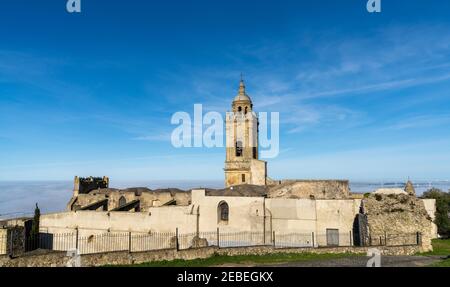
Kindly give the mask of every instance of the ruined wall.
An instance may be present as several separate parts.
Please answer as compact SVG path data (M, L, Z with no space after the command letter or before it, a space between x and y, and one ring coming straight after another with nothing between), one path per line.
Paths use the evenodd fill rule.
M198 210L200 211L199 224L200 231L213 231L219 227L222 232L247 231L263 232L264 231L270 233L274 231L278 234L300 233L309 234L313 232L318 236L323 236L320 240L324 242L327 228L338 229L343 234L339 244L344 245L349 245L350 231L352 231L354 219L359 210L361 200L356 199L340 200L320 200L252 197L206 196L204 190L194 190L192 196L192 201L194 213ZM218 219L218 207L220 202L226 202L229 206L229 222L225 224L220 223Z
M7 253L7 229L1 228L0 229L0 255L8 254Z
M269 210L268 219L273 230L280 234L292 232L305 233L311 233L316 231L316 219L317 221L316 205L315 201L308 199L293 199L269 198L266 201L266 208Z
M264 161L258 160L254 160L254 158L251 162L251 184L256 185L266 185L266 180L267 174L266 169L267 171L267 163Z
M437 226L434 222L434 221L436 217L436 199L422 199L423 202L426 210L428 214L433 221L432 226L432 230L431 232L433 236L433 238L438 238L438 230Z
M223 232L248 231L263 232L264 217L263 204L265 198L259 197L241 197L219 196L205 196L205 190L192 190L192 201L194 213L196 213L198 209L200 213L199 220L199 225L200 231L206 231L204 232L215 231L218 227ZM226 223L219 221L218 205L222 202L226 202L229 207L229 221Z
M147 212L150 208L161 206L171 201L175 200L177 206L189 206L191 198L190 192L176 191L172 192L166 191L154 191L144 188L132 188L124 190L114 189L102 189L85 194L80 194L70 202L67 210L69 211L76 210L80 208L97 202L106 199L108 200L108 211L118 207L120 198L124 197L127 203L136 200L140 200L140 210L143 212Z
M78 227L81 236L86 236L108 232L139 232L143 233L154 232L175 232L177 227L181 233L188 233L196 231L196 216L192 214L191 208L185 207L170 206L166 207L151 208L146 212L107 212L85 211L70 212L41 215L40 228L41 232L52 233L63 233L72 232Z
M359 209L361 204L361 200L356 199L354 200L316 200L317 220L316 224L317 242L320 246L325 246L327 242L326 234L328 229L334 229L338 230L339 244L344 246L353 244L353 234L349 234L353 231L353 226L356 215L359 213Z
M363 213L367 216L368 228L371 238L380 237L383 242L385 234L399 235L387 239L390 244L402 244L415 243L414 234L420 231L421 237L422 247L424 251L432 250L431 241L434 237L432 233L432 219L429 215L422 200L410 195L396 194L385 195L381 194L373 194L363 200Z
M296 198L319 199L345 199L349 198L349 182L344 180L288 180L284 181L279 181L277 185L270 186L268 197L275 198L279 197L288 198Z
M91 191L96 189L107 188L109 187L109 178L107 177L95 177L79 178L77 175L74 180L74 194L81 194L88 193Z

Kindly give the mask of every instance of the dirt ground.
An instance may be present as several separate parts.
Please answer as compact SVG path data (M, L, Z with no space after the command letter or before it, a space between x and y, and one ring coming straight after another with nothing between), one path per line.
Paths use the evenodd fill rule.
M265 264L261 265L255 264L230 264L222 265L222 267L365 267L370 257L360 256L352 257L335 259L304 261L275 264ZM441 256L381 256L381 267L424 267L437 262L443 259Z

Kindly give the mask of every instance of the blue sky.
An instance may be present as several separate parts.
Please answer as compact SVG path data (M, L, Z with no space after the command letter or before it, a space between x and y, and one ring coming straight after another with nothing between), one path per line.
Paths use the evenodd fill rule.
M204 148L174 149L170 143L171 115L178 111L193 112L194 103L202 103L205 109L225 113L237 91L240 72L244 73L248 92L253 99L255 111L280 112L281 125L280 156L269 160L269 176L276 178L344 178L354 180L402 180L408 177L418 180L450 179L450 3L446 1L418 1L382 0L383 13L377 15L366 13L366 0L318 1L206 1L82 0L82 14L67 14L64 0L52 1L4 0L0 5L0 180L70 180L75 175L107 175L116 180L182 180L223 179L224 148L208 149Z

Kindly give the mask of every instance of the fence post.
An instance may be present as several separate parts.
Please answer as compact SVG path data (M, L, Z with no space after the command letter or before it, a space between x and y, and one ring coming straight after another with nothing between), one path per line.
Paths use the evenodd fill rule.
M352 238L353 239L352 235L352 231L349 231L349 245L350 247L353 246L352 242L353 244L352 240L353 242Z
M79 247L79 241L78 243L79 239L79 230L77 226L76 231L76 243L75 247L77 251Z
M313 249L315 246L315 236L313 231L312 233L312 245Z
M273 246L275 249L276 245L276 241L275 237L276 237L275 231L273 231Z
M385 244L383 245L387 246L388 245L387 242L387 233L385 230L384 234L385 238Z
M131 232L128 233L129 244L128 248L129 252L130 254L132 250L132 239Z
M422 233L418 232L416 234L416 243L417 245L421 245L421 234Z
M217 248L220 248L220 240L219 227L217 227L217 235L216 233L217 237Z
M11 228L10 233L10 240L9 245L10 249L9 253L11 254L8 254L12 257L14 256L13 251L14 250L13 247L13 231ZM8 245L8 242L7 243Z
M176 228L176 251L179 251L179 245L178 232L178 228Z
M380 246L382 246L382 237L381 235L379 239L380 242Z

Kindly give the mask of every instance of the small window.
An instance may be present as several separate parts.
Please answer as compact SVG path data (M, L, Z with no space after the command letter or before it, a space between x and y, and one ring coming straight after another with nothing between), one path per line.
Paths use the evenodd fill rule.
M238 112L241 112L242 111L242 107L240 105L238 108Z
M241 141L237 141L236 144L236 157L241 157L243 152L242 146L242 142Z
M248 107L245 107L245 112L243 113L247 114L248 112Z
M257 159L257 147L253 147L253 158L256 159Z
M246 181L246 179L245 174L242 174L242 182L245 183Z
M219 202L218 210L219 224L220 222L225 223L223 222L227 223L229 219L229 207L227 203L225 202L221 202L220 204Z

